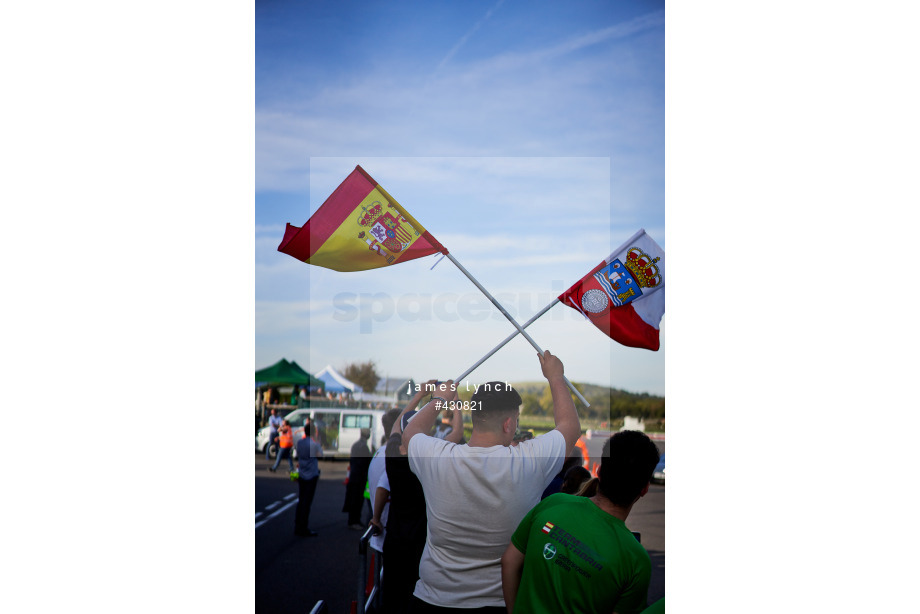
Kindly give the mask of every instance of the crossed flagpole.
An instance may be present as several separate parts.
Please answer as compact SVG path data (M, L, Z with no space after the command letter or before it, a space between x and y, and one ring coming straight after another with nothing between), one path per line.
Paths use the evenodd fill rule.
M526 328L542 316L560 301L557 297L532 317L523 325L518 324L510 315L497 301L450 253L446 255L488 298L517 329L467 370L453 381L459 382L519 334L523 335L527 340L542 356L543 352L529 334L525 332ZM615 253L625 249L646 231L640 229L617 249ZM586 408L591 406L588 402L566 377L565 382Z
M507 311L449 252L445 255L468 278L517 329L515 333L508 338L500 345L461 376L453 381L459 382L474 369L519 333L533 346L542 357L544 352L528 333L524 329ZM590 407L589 403L567 378L563 376L565 382L568 387L577 397L585 407ZM547 311L555 303L551 303L547 308L540 312L537 316L527 323L527 325L531 324L535 319Z
M358 165L326 200L302 228L287 224L284 236L278 250L304 262L338 271L358 271L378 268L436 253L443 254L466 276L515 327L516 331L454 381L460 381L517 335L521 333L542 358L544 352L524 329L559 302L558 297L522 326L507 311L448 251L363 169ZM408 254L389 244L403 223L413 230L416 238L402 245ZM567 386L585 407L591 406L567 378L563 376ZM645 232L641 229L617 251L621 251ZM383 248L401 251L396 257ZM386 257L386 262L376 260L377 255ZM378 220L373 229L368 226ZM573 303L576 308L584 313L578 305ZM385 229L379 220L388 225Z

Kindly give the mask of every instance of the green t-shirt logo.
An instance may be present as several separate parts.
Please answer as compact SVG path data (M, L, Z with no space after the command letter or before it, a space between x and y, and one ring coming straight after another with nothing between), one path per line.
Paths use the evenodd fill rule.
M550 560L556 555L557 551L555 546L551 543L546 543L543 550L543 555L546 560Z

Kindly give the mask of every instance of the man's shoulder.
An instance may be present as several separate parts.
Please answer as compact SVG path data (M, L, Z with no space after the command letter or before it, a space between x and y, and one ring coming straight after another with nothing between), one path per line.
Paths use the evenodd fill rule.
M612 535L618 533L631 533L624 522L608 512L600 508L588 497L574 495L563 493L556 493L544 499L533 508L535 515L543 519L561 521L568 520L582 527L592 527L597 535L604 534L607 530ZM627 540L624 546L628 549L633 545L633 541ZM636 550L644 551L644 547L640 546Z
M539 501L533 506L531 511L535 514L539 513L548 509L557 508L566 506L568 502L565 498L559 498L558 495L563 493L556 493L544 498ZM571 495L564 495L564 497L574 497Z
M413 436L409 441L407 449L409 458L414 459L424 457L441 456L447 449L463 447L440 438L420 433Z
M554 429L537 436L532 439L521 442L516 446L522 450L538 450L545 453L549 453L554 451L563 455L565 450L565 439L560 431ZM558 454L550 454L553 456L558 456Z
M311 449L312 450L318 450L321 454L322 450L320 445L310 437L305 437L298 440L296 444L298 448L302 447Z
M564 437L560 431L554 428L531 439L528 441L538 441L536 440L544 441L551 440L557 438L562 438L564 441Z
M413 451L417 451L421 448L425 448L442 440L423 433L417 433L408 440L407 449L410 457L413 455Z
M351 448L352 455L365 456L370 456L370 452L367 446L367 440L360 439L354 443Z

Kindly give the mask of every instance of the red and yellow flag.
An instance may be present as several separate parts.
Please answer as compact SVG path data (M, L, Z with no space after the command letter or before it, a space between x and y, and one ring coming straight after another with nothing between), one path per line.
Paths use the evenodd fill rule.
M372 178L359 165L327 199L302 228L287 224L285 234L278 250L304 262L338 271L361 271L387 266L440 252L445 254L449 252Z

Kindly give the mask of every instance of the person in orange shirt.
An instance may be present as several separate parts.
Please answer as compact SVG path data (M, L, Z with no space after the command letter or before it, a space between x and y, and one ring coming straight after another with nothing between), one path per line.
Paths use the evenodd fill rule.
M294 469L292 454L293 446L293 436L290 424L287 420L284 420L281 427L277 440L279 445L278 453L274 465L268 470L275 472L284 456L288 459L290 473L293 473Z

